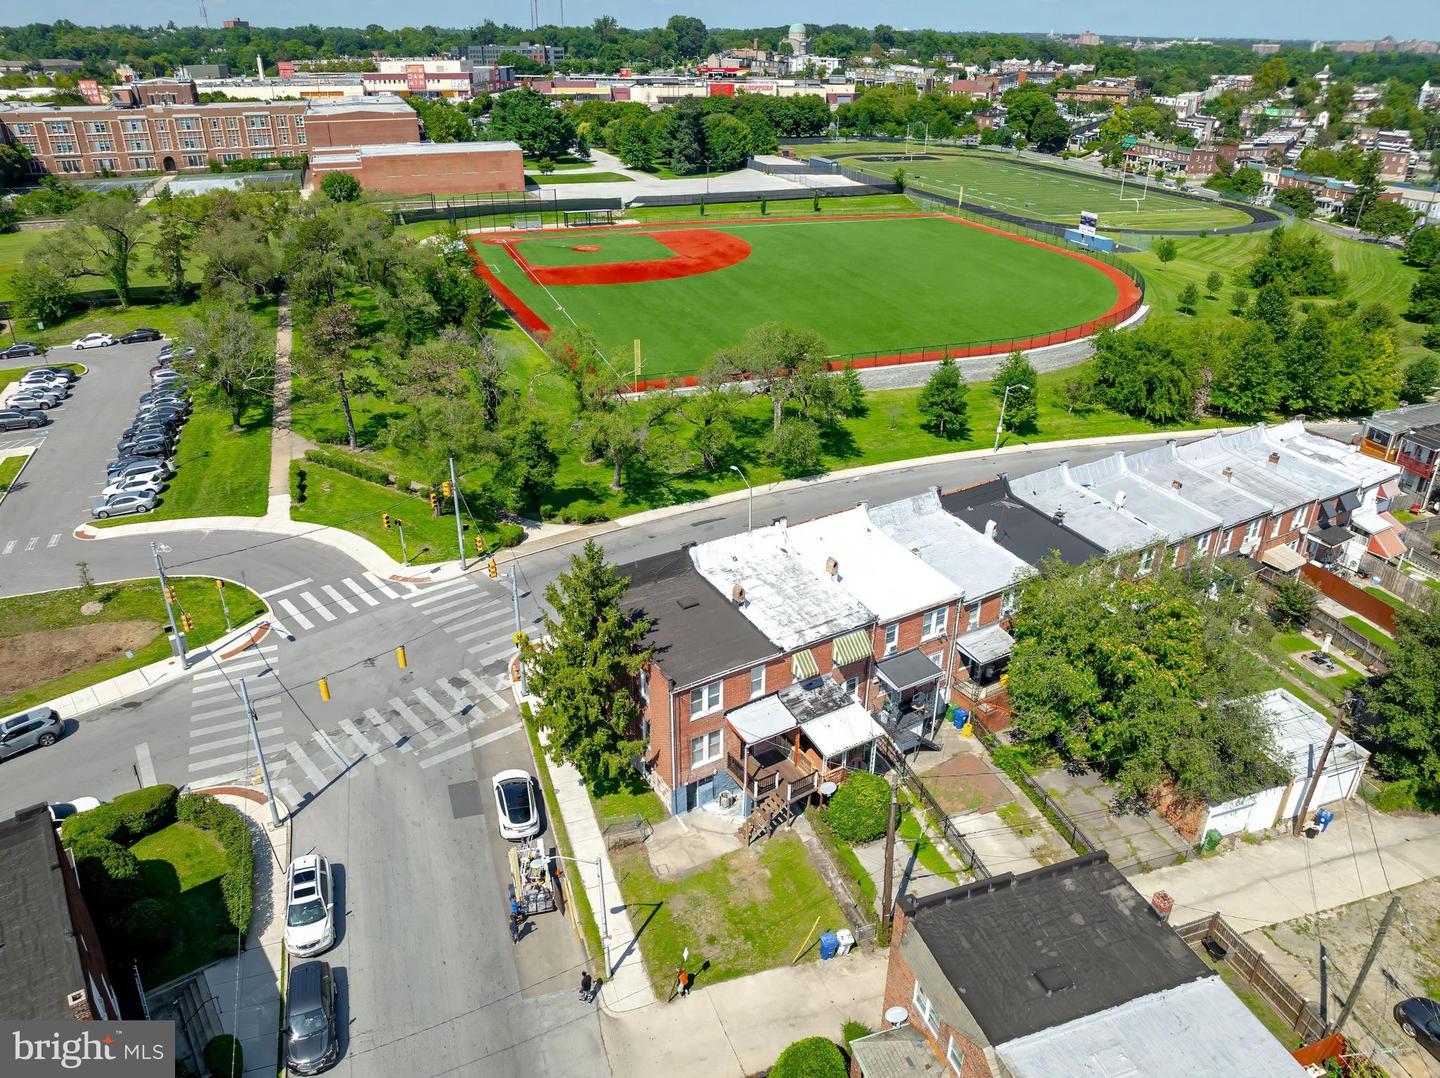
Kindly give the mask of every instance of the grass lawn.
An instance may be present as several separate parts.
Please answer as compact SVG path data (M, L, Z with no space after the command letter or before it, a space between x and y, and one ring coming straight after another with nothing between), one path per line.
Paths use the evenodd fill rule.
M1399 811L1425 812L1434 813L1440 812L1440 788L1424 787L1418 779L1406 779L1387 781L1368 775L1361 784L1360 792L1367 802L1380 811L1389 813Z
M613 850L611 857L653 986L663 1000L669 995L684 948L690 951L688 966L699 987L790 963L798 955L803 962L816 958L818 934L844 924L842 912L797 836L780 834L752 847L729 854L678 880L661 880L653 874L644 845Z
M924 834L912 803L911 811L906 812L900 823L898 830L899 839L912 849L920 866L929 874L941 876L953 883L959 883L959 874L949 863L944 855L932 840Z
M878 892L876 883L861 863L852 846L839 838L828 825L822 813L809 813L807 817L815 834L826 847L834 860L850 882L852 895L863 912L873 916L878 912L877 902Z
M170 656L170 647L165 627L165 609L157 581L143 580L0 598L0 642L26 634L108 622L152 620L156 633L147 645L134 649L134 658L116 657L74 670L1 700L0 713L8 713L63 695ZM226 632L223 609L212 577L170 577L176 592L176 618L184 610L194 617L194 629L187 633L187 642L192 649L216 640ZM224 597L230 612L232 625L240 625L264 613L265 605L256 595L238 584L227 583ZM105 604L99 614L82 615L81 607L92 600Z
M184 426L175 457L177 473L162 494L156 509L147 515L118 517L94 522L94 526L122 526L133 522L209 516L263 516L267 506L270 458L271 404L268 396L250 407L239 431L232 430L230 411L218 403L198 397L191 420Z
M1276 636L1271 642L1271 651L1286 671L1322 697L1334 703L1343 702L1346 689L1356 689L1364 683L1364 674L1352 670L1330 677L1320 676L1293 657L1296 653L1316 650L1312 642L1297 634ZM1344 667L1344 660L1336 660ZM1289 689L1293 692L1293 686L1285 685Z
M1094 266L1044 247L1031 245L945 217L830 221L758 221L700 225L742 240L748 249L735 264L670 280L617 284L536 285L504 247L480 242L476 247L498 278L542 319L555 327L571 319L592 329L609 356L628 358L639 339L648 376L694 371L716 350L739 343L749 327L767 321L820 328L832 355L866 352L884 354L949 343L1001 340L1075 326L1109 312L1119 297L1114 283ZM516 241L513 248L534 265L545 265L583 253L585 265L627 260L642 234L595 231L582 234L539 234ZM860 302L854 287L856 268L866 265L876 284ZM573 252L580 243L601 247L597 252ZM674 257L666 249L640 261ZM666 239L686 233L669 230L656 234Z
M651 826L667 818L668 814L663 803L655 792L647 786L640 784L640 788L635 790L623 790L592 798L596 816L603 826L606 821L617 821L638 816Z
M139 859L145 898L155 898L165 905L168 932L163 946L142 954L139 959L142 979L148 985L160 985L238 950L239 941L229 921L221 889L221 878L226 870L223 847L213 835L185 823L177 822L135 843L130 850Z
M631 177L611 172L598 171L596 172L570 173L558 173L550 175L536 174L527 175L527 181L542 186L549 186L609 182L633 182Z
M1365 586L1363 590L1367 593L1397 610L1405 609L1405 603L1399 598L1381 588L1374 586Z
M770 217L803 217L917 212L917 204L903 194L821 198L816 211L813 199L767 199L763 214ZM760 201L707 204L703 216L698 204L676 206L632 207L626 210L626 218L644 223L697 220L714 221L729 218L752 219L763 215Z
M28 454L20 454L0 459L0 494L6 493L28 459Z
M1375 626L1357 616L1348 615L1341 619L1344 624L1374 642L1386 648L1393 646L1394 639Z

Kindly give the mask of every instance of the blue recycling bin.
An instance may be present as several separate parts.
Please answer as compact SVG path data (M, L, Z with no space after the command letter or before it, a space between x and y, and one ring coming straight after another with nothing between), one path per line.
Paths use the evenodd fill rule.
M1321 808L1314 814L1314 820L1323 834L1334 819L1334 815L1330 810Z
M823 933L820 938L819 949L819 955L822 960L829 960L837 955L839 948L839 939L834 931Z
M955 706L952 709L952 721L954 728L958 730L963 728L965 724L969 722L972 714L966 709Z

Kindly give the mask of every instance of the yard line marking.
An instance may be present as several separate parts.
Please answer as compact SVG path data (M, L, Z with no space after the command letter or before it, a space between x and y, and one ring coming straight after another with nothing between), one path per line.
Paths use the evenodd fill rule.
M251 752L247 751L200 761L190 764L188 770L191 772L200 771L213 766L240 762L251 759Z
M386 762L381 752L380 747L367 739L349 719L342 719L339 723L340 729L350 738L351 742L373 765L378 766Z
M469 648L467 653L480 655L477 661L482 666L513 653L514 648L513 643L506 643L497 649L481 654L487 645L483 643Z
M388 722L381 715L376 709L366 709L364 714L371 723L389 742L391 746L396 748L403 753L413 752L413 747L405 737Z
M337 620L336 615L332 614L311 592L305 591L300 593L299 597L307 602L325 621L330 622Z
M192 715L192 721L202 721L227 715L245 712L245 706L243 702L233 704L203 712L199 712Z
M369 592L358 584L351 578L343 578L341 582L355 595L369 606L379 606L379 600L375 599Z
M375 589L389 598L399 598L398 593L388 586L384 580L374 574L369 572L364 573L365 578L375 585Z
M498 708L502 710L510 705L508 701L492 688L484 683L468 669L462 669L458 675L470 683L476 691L487 699Z
M310 760L299 744L292 741L286 744L286 748L294 762L299 766L313 786L318 790L326 785L326 779L323 773Z
M29 539L25 549L26 552L33 550L38 543L39 537L37 536Z
M463 728L456 718L423 688L415 688L412 694L453 732L457 732Z
M249 743L251 739L248 733L197 744L191 744L188 755L196 755L207 752L236 745ZM276 727L261 731L262 743L264 738L283 734L283 727Z
M356 607L345 598L332 586L327 584L321 586L321 590L335 602L341 609L350 614L354 614L358 612L358 608Z
M434 741L435 735L413 710L399 698L391 698L388 703L415 731L418 735L428 743Z
M315 626L290 600L281 598L278 603L287 613L294 623L304 630L311 630Z
M46 544L47 549L55 547L59 542L61 538L61 533L54 533Z
M136 765L142 787L152 786L156 784L156 779L148 742L143 742L135 746L136 760Z
M462 592L472 590L469 581L459 581L452 585L431 586L436 590L425 590L417 597L410 600L412 606L419 607L431 604L441 599L455 596Z
M469 594L467 589L467 594L454 594L448 597L441 597L447 600L424 611L433 617L437 612L472 602L474 597ZM464 611L456 611L451 617L463 615ZM434 619L438 621L444 621L440 618ZM416 603L411 605L420 606Z
M313 582L312 578L304 578L283 586L259 593L260 597L267 598Z
M420 764L422 769L427 769L464 753L509 736L520 730L524 724L518 722L498 730L423 759Z
M11 540L4 546L3 555L9 555L17 544L18 540Z
M318 730L314 734L312 740L318 741L322 747L340 767L342 771L349 767L351 761L346 760L338 751L326 733Z

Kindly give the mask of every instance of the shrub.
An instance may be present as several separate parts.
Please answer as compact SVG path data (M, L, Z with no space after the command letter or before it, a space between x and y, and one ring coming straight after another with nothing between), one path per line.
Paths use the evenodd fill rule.
M842 1027L842 1038L847 1045L852 1042L870 1035L874 1032L862 1022L855 1020L847 1020Z
M886 833L890 799L890 784L886 779L868 772L857 772L851 774L832 798L824 813L826 822L842 841L854 844L871 841Z
M560 518L562 522L572 524L587 524L603 522L610 518L601 508L587 501L581 500L572 503L560 511Z
M522 526L508 523L499 523L496 527L497 532L496 549L504 549L518 545L525 539L525 530Z
M846 1078L848 1070L845 1058L840 1048L830 1040L818 1036L803 1039L793 1043L784 1050L769 1073L770 1078Z
M119 926L131 948L137 953L157 947L164 942L173 930L165 903L155 898L140 898L125 908L118 918Z
M212 1038L206 1045L204 1051L204 1062L207 1073L211 1078L239 1078L244 1072L242 1044L234 1037L228 1034L221 1034Z
M248 934L251 919L254 875L254 861L249 827L239 813L208 795L187 794L179 799L177 813L180 821L213 833L224 849L226 871L221 880L221 890L231 924L241 936Z
M69 817L62 823L62 839L68 847L84 839L95 838L127 846L175 822L178 791L174 785L160 784L121 794L108 803L86 812Z
M313 449L306 451L305 458L316 464L384 486L393 485L393 478L385 469L343 454Z
M361 185L355 177L347 173L341 172L336 172L325 176L321 183L321 190L331 201L337 203L358 201L362 195Z
M1318 591L1305 580L1298 578L1282 578L1273 585L1274 595L1270 609L1270 614L1274 622L1282 628L1293 628L1307 624L1314 613L1318 599Z
M104 838L86 837L71 847L81 888L86 897L88 905L98 913L113 915L141 897L143 886L138 859L124 846Z

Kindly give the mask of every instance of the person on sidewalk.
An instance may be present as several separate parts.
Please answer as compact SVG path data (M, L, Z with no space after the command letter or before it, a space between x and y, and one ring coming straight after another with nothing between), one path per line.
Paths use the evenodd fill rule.
M512 911L509 921L510 931L512 939L512 945L517 944L519 940L521 931L521 919L518 911Z
M582 972L580 980L579 997L581 1002L589 1002L591 998L591 993L593 985L592 977L588 970Z
M682 998L688 996L692 977L685 968L682 966L677 969L677 978L676 983L678 994Z

